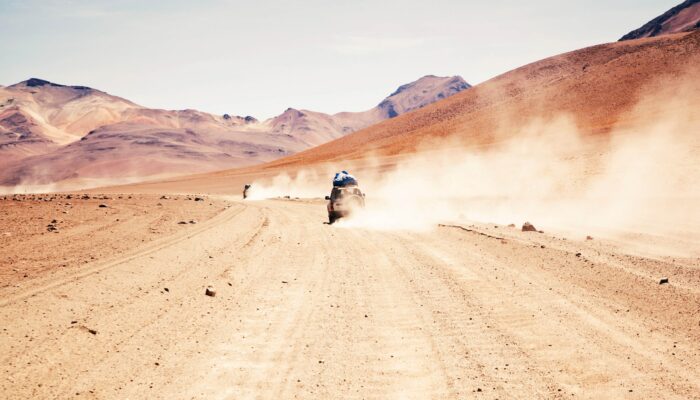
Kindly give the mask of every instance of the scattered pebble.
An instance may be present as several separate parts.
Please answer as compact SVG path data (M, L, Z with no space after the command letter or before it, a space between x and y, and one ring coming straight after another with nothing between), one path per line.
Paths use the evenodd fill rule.
M538 230L529 222L525 222L522 227L522 231L525 232L534 232Z

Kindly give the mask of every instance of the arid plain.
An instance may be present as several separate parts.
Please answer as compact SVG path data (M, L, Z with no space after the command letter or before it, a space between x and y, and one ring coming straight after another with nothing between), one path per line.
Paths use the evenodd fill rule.
M4 398L560 398L700 399L700 113L700 30L600 45L551 57L517 69L443 99L293 155L255 166L132 184L79 190L57 187L58 193L25 194L21 187L0 198L0 392ZM365 210L329 226L325 206L333 171L350 168L368 195ZM241 199L244 184L252 184L251 197ZM524 222L534 223L536 231L522 231Z

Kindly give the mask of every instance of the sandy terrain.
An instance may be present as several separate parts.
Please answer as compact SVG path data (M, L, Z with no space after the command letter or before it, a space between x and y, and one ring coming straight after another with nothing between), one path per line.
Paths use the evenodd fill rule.
M700 84L697 78L700 31L601 45L566 53L523 66L449 98L290 157L258 166L88 191L90 198L43 195L0 199L0 393L8 399L43 398L475 398L700 399L700 135ZM324 200L332 173L349 167L367 194L367 207L353 217L328 226ZM290 109L279 120L281 133L308 126L306 111ZM182 141L173 133L154 132L149 140ZM126 133L101 129L92 137L106 139ZM541 232L521 232L519 225L530 219ZM241 188L251 182L251 200L240 201ZM409 95L395 106L413 108ZM194 193L208 193L204 201L193 201ZM210 285L216 296L205 295Z
M0 197L0 285L5 289L8 285L21 284L44 275L81 266L182 231L212 217L226 206L220 201L201 196L204 201L194 201L195 196L154 196L109 194L69 194L20 195ZM177 223L185 220L187 225Z
M113 229L109 242L123 248L106 248L88 263L76 262L50 272L27 266L30 278L5 273L0 291L0 353L3 357L0 390L6 398L429 398L700 398L700 290L697 258L642 257L611 242L520 231L503 225L440 226L429 230L377 230L340 224L328 226L321 200L230 201L230 207L201 223L170 229L172 223L199 208L222 211L221 203L168 200L161 217L170 221L156 223L164 233L148 243L138 244L139 239L149 238L153 217L138 224L143 208L153 209L154 198L133 198L113 205L132 218L128 230ZM72 240L51 248L50 241L71 233L71 228L41 236L46 219L32 232L19 229L3 257L28 257L20 243L32 237L38 259L62 260L64 250L70 257ZM92 214L85 226L99 243L115 215ZM204 295L208 284L216 288L215 298ZM670 283L659 285L660 277L669 277Z

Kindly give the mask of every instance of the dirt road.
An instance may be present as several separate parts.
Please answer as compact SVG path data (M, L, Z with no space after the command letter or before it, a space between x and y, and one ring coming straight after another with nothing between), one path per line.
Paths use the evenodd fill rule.
M330 398L700 398L700 276L697 259L651 259L619 252L614 245L596 240L566 240L545 234L525 233L503 226L441 226L430 232L380 231L327 225L320 201L268 201L236 203L209 220L115 256L0 289L0 392L3 398ZM204 295L207 284L217 289L215 298ZM669 276L670 284L658 285L661 275Z

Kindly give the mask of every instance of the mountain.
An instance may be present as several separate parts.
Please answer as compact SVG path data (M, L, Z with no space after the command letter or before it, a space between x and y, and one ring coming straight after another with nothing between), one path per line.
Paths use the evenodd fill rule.
M462 78L426 76L415 82L402 86L374 108L363 112L346 112L332 115L306 110L288 109L280 115L261 122L250 116L215 115L195 110L163 110L146 108L124 99L84 86L68 86L34 78L0 89L0 186L41 185L70 180L78 187L81 181L98 179L137 180L150 177L191 173L243 166L270 161L329 141L387 119L420 108L470 87Z
M245 117L218 116L194 110L169 111L145 108L124 99L84 86L67 86L33 78L0 90L0 184L6 186L25 184L48 184L66 179L99 178L136 178L146 176L197 172L266 161L307 148L293 137L260 132L252 127L257 121Z
M447 77L440 77L429 75L408 84L402 85L374 108L361 112L343 112L331 115L307 110L298 110L290 108L280 115L269 120L265 123L272 132L292 135L312 147L340 137L384 120L389 119L420 108L453 95L471 87L461 76Z
M80 139L84 134L97 127L119 121L126 110L140 108L127 100L84 86L65 86L33 78L8 87L0 87L0 160L0 166L13 159L50 152L58 147Z
M369 152L374 154L395 155L413 151L424 142L432 139L449 137L471 145L481 145L493 143L509 136L509 132L525 125L534 119L547 119L562 115L570 117L582 133L590 135L604 135L615 127L630 125L640 116L631 113L647 92L658 93L669 89L672 83L695 88L697 80L683 81L683 77L694 76L689 71L698 71L700 63L700 30L691 32L599 45L555 56L515 69L440 102L434 103L418 111L385 121L328 143L267 164L265 167L299 165L345 159L359 159ZM690 96L700 109L700 94L694 92ZM650 110L645 116L650 118L654 115Z
M296 172L317 168L323 177L330 171L346 168L379 168L390 171L402 157L435 148L462 146L468 149L463 155L473 155L519 137L524 128L539 122L532 130L538 132L548 127L545 121L564 116L574 125L554 126L553 130L571 129L581 134L582 140L607 142L613 130L631 129L633 135L639 126L653 127L661 132L671 132L675 124L686 123L687 116L695 116L695 127L700 126L700 116L694 111L700 108L700 84L697 80L700 63L700 31L598 45L554 56L517 68L464 91L410 113L386 120L328 143L265 164L138 185L117 189L142 192L177 191L206 191L218 193L238 193L243 184L284 174L294 176ZM606 148L600 148L583 161L588 165L596 165L607 153ZM656 102L653 95L670 92L675 95L662 97ZM639 105L644 104L644 112L638 112ZM518 142L520 147L526 150L526 144ZM676 115L669 121L668 112ZM697 132L697 127L687 133Z
M430 104L448 97L471 87L471 86L458 76L452 77L438 77L430 75L418 80L401 86L394 92L376 107L383 112L381 114L387 118L392 118L423 107Z
M650 21L641 27L623 36L620 41L650 37L674 33L691 31L700 28L700 0L687 0L682 3L674 7Z

